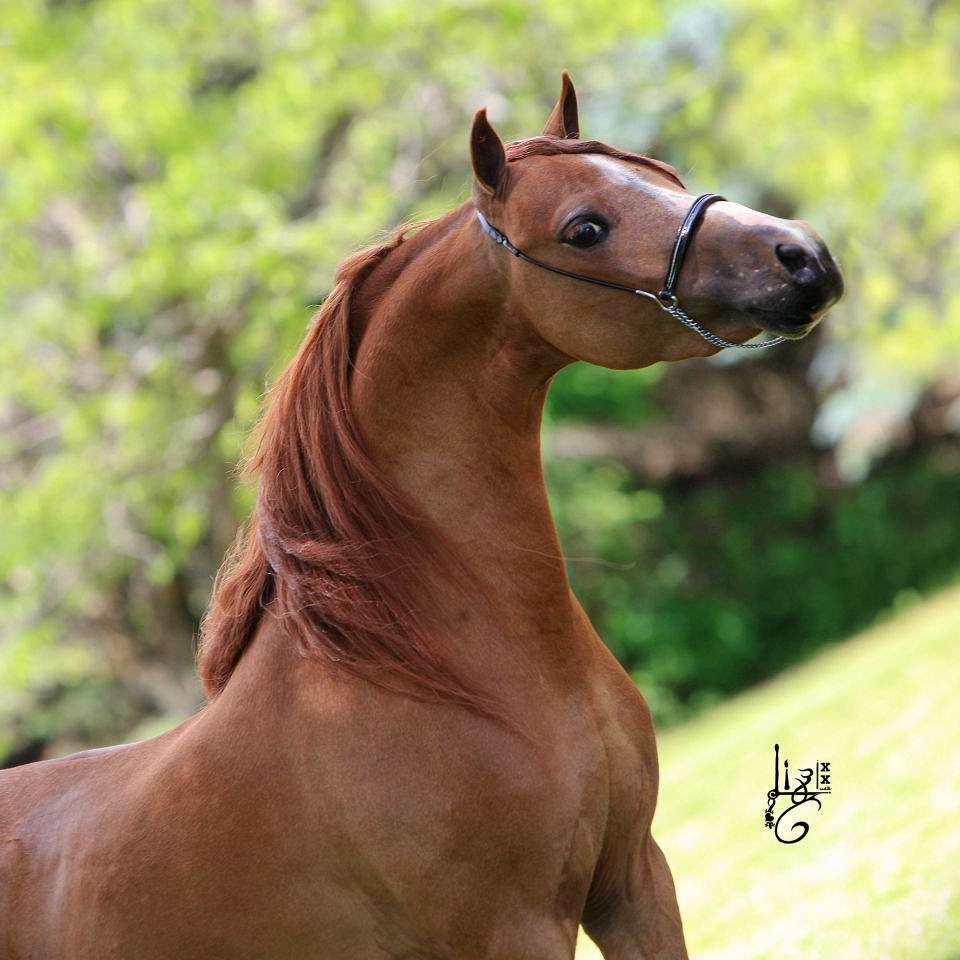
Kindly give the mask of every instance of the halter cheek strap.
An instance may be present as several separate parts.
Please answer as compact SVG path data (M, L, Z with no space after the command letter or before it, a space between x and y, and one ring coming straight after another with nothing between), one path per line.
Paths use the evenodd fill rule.
M666 312L713 345L721 348L736 347L748 349L763 349L782 342L787 338L777 337L757 343L732 343L707 330L686 314L679 305L676 294L678 279L691 239L707 207L711 204L726 198L716 194L705 194L696 198L688 210L679 229L673 246L665 279L659 292L655 293L623 284L566 270L529 255L512 244L506 235L488 222L484 215L477 209L476 216L483 231L499 245L516 257L540 268L562 276L610 289L617 290L652 299Z
M678 231L671 254L667 272L663 286L657 295L660 300L676 300L676 287L681 269L690 241L708 206L715 202L727 199L719 194L704 194L697 197L688 210Z

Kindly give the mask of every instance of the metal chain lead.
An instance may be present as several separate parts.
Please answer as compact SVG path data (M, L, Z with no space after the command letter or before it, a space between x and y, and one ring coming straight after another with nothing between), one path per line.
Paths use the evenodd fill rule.
M756 343L752 342L736 343L726 340L707 330L683 311L676 302L666 303L659 299L657 301L663 310L682 323L705 340L715 346L722 348L763 349L784 342L787 338L779 336Z

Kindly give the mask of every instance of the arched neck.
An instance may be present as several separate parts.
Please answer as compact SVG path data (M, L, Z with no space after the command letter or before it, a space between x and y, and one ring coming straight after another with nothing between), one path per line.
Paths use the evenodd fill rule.
M365 439L376 462L450 539L497 601L489 614L524 634L554 630L557 622L569 623L571 604L565 567L548 504L540 457L540 430L544 401L552 375L568 360L504 307L500 274L468 206L398 247L367 279L357 303L363 328L352 376L352 401Z

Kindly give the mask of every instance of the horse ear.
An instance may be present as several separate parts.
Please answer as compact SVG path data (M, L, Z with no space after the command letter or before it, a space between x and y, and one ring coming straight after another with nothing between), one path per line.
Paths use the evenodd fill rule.
M476 182L484 192L492 196L496 194L506 171L506 158L503 145L498 135L488 121L485 107L476 112L471 132L471 159Z
M562 83L560 96L542 132L543 135L555 136L561 139L578 139L580 134L577 97L576 93L568 72L565 69L562 73Z

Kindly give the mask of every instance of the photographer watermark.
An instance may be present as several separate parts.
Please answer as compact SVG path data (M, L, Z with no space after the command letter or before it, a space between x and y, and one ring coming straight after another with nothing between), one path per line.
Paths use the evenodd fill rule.
M782 761L782 776L778 744L774 744L774 771L773 788L766 793L768 801L764 817L766 828L771 829L778 842L786 844L798 843L809 833L809 823L793 816L798 810L808 804L815 804L818 811L823 807L820 797L831 792L831 762L818 760L813 767L799 768L794 774L791 782L788 759ZM787 798L789 802L786 808L776 816L776 808L781 798ZM810 807L802 813L810 813Z

